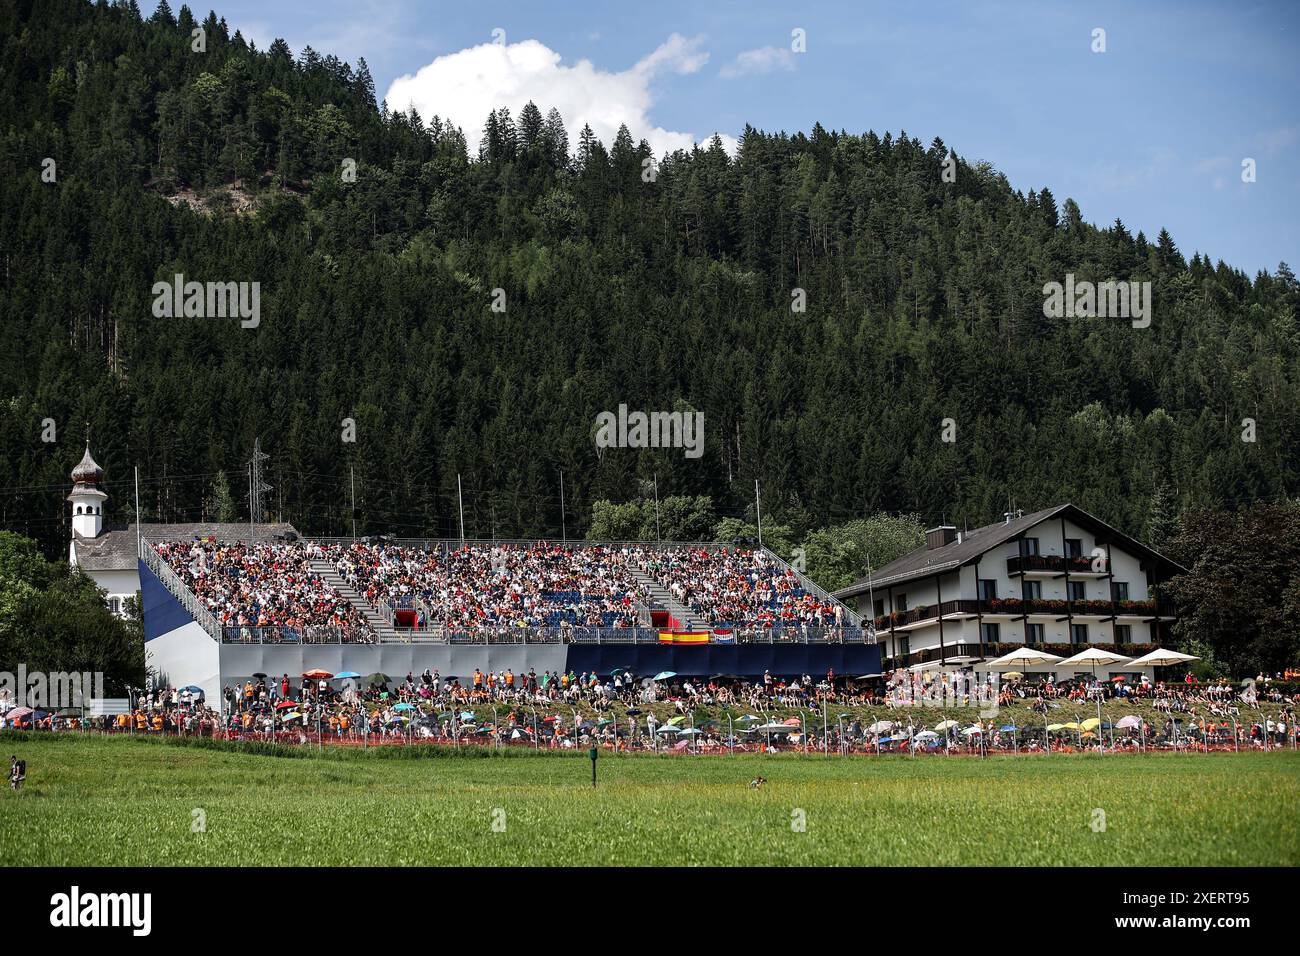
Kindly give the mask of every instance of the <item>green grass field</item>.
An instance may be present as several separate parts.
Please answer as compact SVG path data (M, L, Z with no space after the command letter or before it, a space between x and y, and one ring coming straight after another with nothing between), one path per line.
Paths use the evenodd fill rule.
M561 864L810 865L1295 865L1300 862L1300 753L1104 755L962 758L752 756L722 757L601 756L599 788L592 790L586 755L515 752L505 756L444 755L403 759L403 751L270 756L144 740L4 735L0 748L27 759L30 777L23 791L0 793L0 853L7 865ZM1093 832L1094 807L1105 811L1105 832ZM758 773L769 781L760 791L747 786Z

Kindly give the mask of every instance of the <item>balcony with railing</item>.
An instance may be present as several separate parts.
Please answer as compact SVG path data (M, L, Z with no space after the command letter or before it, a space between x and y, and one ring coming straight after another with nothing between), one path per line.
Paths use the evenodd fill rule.
M1097 578L1106 576L1107 572L1103 560L1099 565L1093 557L1077 556L1069 557L1057 555L1019 555L1007 559L1007 573L1009 577L1021 576L1038 577L1062 577L1067 573L1072 576Z
M963 620L979 616L1006 619L1026 617L1052 618L1060 621L1073 617L1108 620L1112 618L1148 621L1175 618L1176 614L1173 604L1167 600L1124 601L1092 600L1073 601L1059 600L1026 600L1014 598L987 600L950 600L937 605L923 605L909 610L875 618L876 630L907 630L937 622L941 615L946 620Z

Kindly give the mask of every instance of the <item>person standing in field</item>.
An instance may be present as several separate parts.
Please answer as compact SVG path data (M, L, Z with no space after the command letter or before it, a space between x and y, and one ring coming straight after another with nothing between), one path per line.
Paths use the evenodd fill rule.
M16 755L11 755L11 768L10 777L11 787L14 791L18 790L21 784L25 779L26 766L24 761L20 760Z

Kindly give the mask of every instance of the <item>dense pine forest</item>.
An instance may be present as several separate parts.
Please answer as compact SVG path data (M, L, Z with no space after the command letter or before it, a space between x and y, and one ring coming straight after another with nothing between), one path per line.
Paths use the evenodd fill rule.
M1045 183L1025 191L937 139L927 145L904 133L824 130L790 133L746 128L734 157L717 142L657 158L624 131L611 143L569 134L546 102L485 116L480 150L442 120L378 102L368 65L278 41L261 51L216 14L83 0L0 0L0 328L0 526L35 537L50 556L67 549L66 475L80 456L86 425L108 481L110 519L133 518L132 467L139 465L145 519L245 518L246 465L257 437L267 452L268 512L315 534L350 533L354 474L358 529L408 536L459 534L458 475L468 535L588 534L597 505L673 496L703 504L702 530L725 518L753 522L756 479L765 519L800 537L885 511L974 524L1067 500L1157 543L1171 535L1179 513L1291 498L1300 488L1299 284L1285 264L1252 278L1161 231L1151 238L1119 221L1100 229ZM1151 281L1154 321L1144 330L1122 320L1044 318L1042 286L1065 278ZM594 418L622 403L634 409L703 411L705 451L596 449ZM259 327L227 319L155 318L152 287L180 272L189 280L261 283Z

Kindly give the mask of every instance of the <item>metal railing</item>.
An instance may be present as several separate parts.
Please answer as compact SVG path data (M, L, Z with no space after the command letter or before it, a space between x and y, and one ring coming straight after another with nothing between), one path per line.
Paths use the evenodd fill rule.
M1017 575L1025 573L1044 573L1063 574L1068 570L1071 574L1104 576L1107 572L1096 570L1093 566L1093 558L1078 556L1067 557L1058 555L1019 555L1007 559L1008 575Z
M351 628L327 626L309 626L303 627L277 626L229 625L221 628L221 642L225 644L272 644L276 645L335 644L376 644L376 635L367 628Z
M358 628L261 626L234 626L221 628L221 641L227 644L264 644L283 645L324 644L439 644L452 646L515 645L631 645L660 643L660 629L648 627L587 627L583 626L459 628L435 627L423 630L403 630L396 637L376 636L367 630ZM795 625L775 628L745 628L726 633L713 633L710 643L723 645L875 644L865 629L856 626L834 627L804 627Z
M1092 600L1072 601L1056 599L1025 600L1018 598L1004 598L989 600L949 600L937 605L924 605L896 613L893 617L886 615L874 619L877 629L899 628L953 616L973 617L981 614L994 617L1053 616L1063 619L1069 616L1084 617L1125 617L1148 618L1176 616L1176 610L1172 602L1165 600L1123 601Z
M216 641L221 641L221 626L215 617L202 603L178 575L146 539L141 538L139 542L139 557L199 625Z

